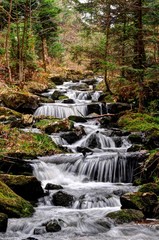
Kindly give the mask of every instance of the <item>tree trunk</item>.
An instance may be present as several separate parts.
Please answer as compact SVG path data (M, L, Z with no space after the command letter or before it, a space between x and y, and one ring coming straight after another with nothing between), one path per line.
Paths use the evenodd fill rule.
M46 73L47 69L47 65L48 53L47 47L46 38L45 39L42 35L41 37L42 45L42 53L43 63L43 67Z
M138 111L141 112L143 111L144 107L144 71L146 59L144 47L143 34L142 14L142 0L136 0L134 4L134 23L135 27L134 42L134 61L133 66L136 72L137 82L138 82L139 98L139 102Z
M104 71L104 82L106 87L106 91L110 93L111 95L112 93L109 86L108 79L108 68L107 64L108 60L108 56L109 42L110 25L111 16L110 13L110 3L108 6L108 10L106 14L107 14L106 17L106 36L105 51L105 57L104 62L105 60Z
M10 43L9 45L10 38L9 40L10 34L11 19L12 5L12 0L10 0L10 5L8 15L8 27L6 37L5 47L6 55L7 69L8 69L9 81L11 84L12 80L12 75L10 65L10 56L9 52L10 46L9 47Z

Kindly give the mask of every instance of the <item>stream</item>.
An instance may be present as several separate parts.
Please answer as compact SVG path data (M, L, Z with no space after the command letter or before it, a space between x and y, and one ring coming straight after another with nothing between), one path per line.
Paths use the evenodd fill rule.
M54 142L68 150L67 154L59 154L51 156L39 157L31 162L36 178L41 182L44 189L47 183L61 185L64 189L58 190L49 190L47 195L39 200L34 214L31 218L9 219L7 231L5 234L0 233L0 240L21 240L25 239L36 240L102 240L159 240L159 225L135 223L117 225L106 216L109 212L117 211L121 208L120 197L122 193L137 191L137 187L132 186L133 172L136 164L132 161L128 161L127 154L127 150L131 145L128 141L126 136L117 136L111 133L117 130L101 128L98 119L91 119L83 123L74 123L75 128L82 129L84 133L80 139L72 143L69 143L61 137L61 133L52 134L50 135ZM89 85L87 90L82 89L84 81L80 81L80 83L66 82L56 88L74 102L70 103L64 103L60 101L44 104L35 111L35 116L43 115L52 116L59 118L66 118L71 115L84 116L88 116L88 107L92 104L96 104L99 114L104 114L109 112L108 105L99 103L98 99L102 93L99 91L92 91L93 87ZM62 191L74 197L71 206L57 206L52 203L53 194L57 193L58 191ZM51 220L56 220L61 227L61 231L57 232L46 232L44 224ZM43 95L49 97L56 90L52 89ZM82 152L82 149L87 149L87 152Z

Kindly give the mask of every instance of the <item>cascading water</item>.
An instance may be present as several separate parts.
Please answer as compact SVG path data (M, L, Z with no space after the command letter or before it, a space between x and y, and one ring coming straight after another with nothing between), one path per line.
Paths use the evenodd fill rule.
M64 239L69 240L127 240L158 240L159 234L156 226L139 225L134 223L115 226L112 221L106 217L107 213L115 211L120 209L120 200L119 195L125 192L136 191L136 189L131 183L133 177L134 161L127 161L127 149L130 145L125 137L121 137L120 146L117 147L114 139L110 135L110 130L102 129L96 124L96 120L91 120L86 123L79 123L84 128L85 135L79 140L72 144L68 144L59 134L53 134L51 137L57 144L62 145L72 153L61 154L45 157L40 157L33 161L32 165L34 169L34 175L41 181L43 188L48 183L57 184L64 188L60 190L74 197L70 206L58 206L52 203L52 196L59 191L59 190L50 190L44 198L40 199L38 205L32 218L10 219L6 234L0 234L0 240L20 240L25 239L50 240L60 240ZM87 97L87 92L77 94L72 91L72 99L74 95L75 104L70 106L62 103L45 104L35 112L35 115L51 115L62 118L71 115L78 115L80 111L82 115L86 115L86 105L84 101L88 101ZM61 227L61 231L57 232L46 232L44 225L51 220L56 220ZM74 86L74 84L66 83L58 88L69 89L69 85ZM83 105L79 105L79 98L81 98ZM78 128L79 124L75 124Z

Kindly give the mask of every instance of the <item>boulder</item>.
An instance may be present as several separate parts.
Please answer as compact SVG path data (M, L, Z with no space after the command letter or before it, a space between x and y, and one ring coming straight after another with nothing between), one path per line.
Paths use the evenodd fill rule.
M79 140L81 138L74 132L66 132L68 133L64 133L60 135L60 137L67 141L68 144L71 144Z
M73 126L73 122L67 119L61 119L63 120L59 120L55 122L53 122L45 126L44 131L48 134L56 133L59 132L63 132L72 130Z
M72 115L67 118L70 120L76 122L87 122L87 121L84 117L78 116L74 116Z
M4 183L0 181L0 212L1 212L8 215L9 219L10 218L28 217L32 215L34 211L33 207L30 203L19 196L15 193Z
M0 107L0 120L1 122L5 121L3 122L8 122L10 123L12 121L20 120L22 116L22 114L9 108L5 107Z
M110 103L107 105L108 111L108 113L113 114L117 114L124 111L129 110L131 109L131 105L126 103L123 103L117 102L115 103Z
M21 240L39 240L33 237L29 237Z
M87 115L91 114L92 113L100 114L100 109L101 111L100 106L99 104L88 104L87 107Z
M37 96L29 93L14 91L11 90L4 92L1 94L1 98L4 105L4 106L15 110L22 113L34 113L35 109L39 106L39 102L40 98Z
M46 231L49 232L57 232L61 230L61 226L59 224L57 220L53 220L49 221L46 225Z
M152 218L154 214L153 212L155 207L157 206L158 202L157 196L155 193L149 192L144 193L140 192L137 192L133 193L127 193L121 196L120 198L122 206L122 209L134 209L142 211L145 216L146 217L150 217Z
M68 99L68 97L61 92L57 90L56 90L52 93L51 98L53 100L57 100Z
M57 190L62 189L64 188L60 185L53 184L51 183L47 183L45 187L46 190Z
M57 85L62 85L65 80L61 75L54 75L53 77L51 74L49 78L52 82L53 80L53 84L54 83Z
M37 201L37 199L44 196L44 192L41 186L41 183L35 177L31 176L18 175L18 176L6 174L1 174L0 177L0 181L4 182L7 186L11 188L14 192L25 199L29 201Z
M61 102L63 103L68 104L74 104L76 102L72 99L65 99Z
M23 174L24 175L32 175L32 172L33 170L30 164L27 162L23 160L17 158L11 157L0 158L0 171L2 171L2 172L10 174L11 173L17 175Z
M144 214L141 212L143 211L131 209L121 209L121 210L109 213L108 213L106 217L108 217L114 220L116 224L120 224L127 223L134 221L140 221L144 219Z
M6 214L2 213L0 213L0 232L6 232L8 221L8 216Z
M55 194L53 194L52 198L52 202L55 206L59 206L68 207L72 205L74 199L73 195L71 195L67 193L62 191L60 191L56 192Z

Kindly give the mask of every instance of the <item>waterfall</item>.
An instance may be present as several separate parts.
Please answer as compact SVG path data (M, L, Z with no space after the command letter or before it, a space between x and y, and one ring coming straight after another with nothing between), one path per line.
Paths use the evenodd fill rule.
M59 103L56 103L52 104L46 104L38 108L37 109L34 114L36 116L44 115L45 116L52 116L56 118L66 118L70 116L71 115L82 116L86 116L87 114L87 105L80 103L78 105L72 104L65 104Z
M70 144L60 136L60 133L51 135L52 140L58 145L68 149L68 153L57 154L50 156L39 157L32 161L32 165L34 176L41 182L43 189L48 183L60 187L60 194L64 193L72 196L72 201L69 206L62 206L54 203L52 199L59 190L55 189L45 190L45 196L39 200L36 206L34 215L30 218L10 219L8 225L7 233L0 233L0 240L20 240L24 239L55 240L67 239L72 240L104 240L131 240L135 239L148 240L158 240L159 235L157 226L151 228L145 224L131 224L118 225L106 217L108 213L119 210L121 206L120 201L120 194L128 192L133 192L138 189L131 184L133 177L133 171L136 163L127 156L127 150L130 144L125 136L121 137L115 135L113 130L100 128L100 121L92 119L84 123L74 123L75 128L81 126L84 130L85 135L82 135L80 140ZM93 105L99 104L100 113L103 114L103 105L98 102L101 92L95 91L72 90L78 87L84 87L82 80L80 83L66 82L56 88L60 91L64 91L67 96L76 102L73 104L66 104L59 102L44 104L35 111L35 116L45 115L60 118L66 118L71 115L82 116L87 116L88 104L92 104L91 101L97 102ZM53 220L57 221L61 228L60 232L47 232L45 228L46 223ZM50 96L54 90L51 90L43 96ZM109 108L109 104L106 104L104 112ZM86 89L94 89L90 84ZM116 138L120 138L118 144Z

